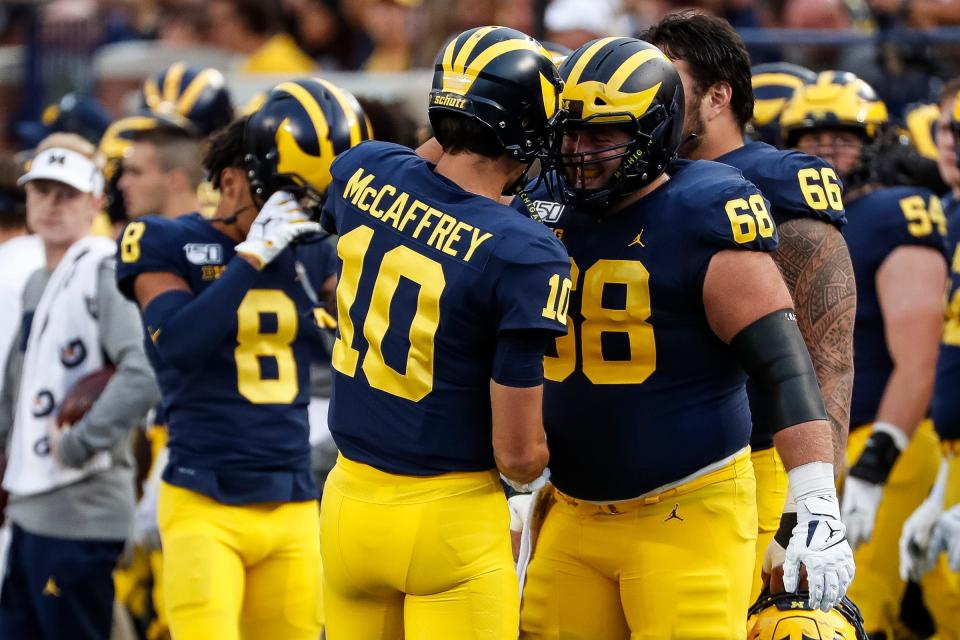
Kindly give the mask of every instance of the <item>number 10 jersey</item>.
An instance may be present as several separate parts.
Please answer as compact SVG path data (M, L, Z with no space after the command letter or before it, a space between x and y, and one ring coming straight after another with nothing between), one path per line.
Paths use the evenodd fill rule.
M547 228L500 203L468 192L432 170L431 166L406 147L380 142L366 142L338 156L331 169L333 177L321 223L339 235L337 250L341 263L337 290L338 336L331 359L334 372L329 425L343 456L390 473L425 477L448 472L486 470L495 467L491 439L490 383L498 334L507 331L523 331L544 342L565 332L566 308L570 293L569 262L565 249Z

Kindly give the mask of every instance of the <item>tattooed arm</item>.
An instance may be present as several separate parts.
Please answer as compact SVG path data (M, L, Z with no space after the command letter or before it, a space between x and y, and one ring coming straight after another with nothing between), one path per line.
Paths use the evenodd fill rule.
M810 219L794 219L778 225L780 244L773 256L793 298L799 326L813 362L832 429L834 453L834 474L839 479L845 468L845 453L849 423L853 376L853 330L856 308L856 291L853 268L847 246L840 232L830 224Z

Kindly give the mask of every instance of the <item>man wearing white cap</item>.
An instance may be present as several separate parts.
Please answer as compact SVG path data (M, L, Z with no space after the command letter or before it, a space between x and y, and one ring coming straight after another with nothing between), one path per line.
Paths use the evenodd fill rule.
M89 234L102 200L103 178L93 146L73 134L54 134L41 143L27 173L17 182L26 189L28 223L43 242L46 264L29 278L23 294L23 315L17 339L7 359L4 384L0 394L0 443L5 442L10 455L2 485L11 494L6 513L13 530L0 596L0 638L109 638L114 597L112 571L131 527L133 508L133 469L126 442L129 431L160 397L143 349L143 335L136 307L122 298L114 283L114 242ZM80 378L110 366L117 370L90 409L74 425L60 425L59 411L66 395Z

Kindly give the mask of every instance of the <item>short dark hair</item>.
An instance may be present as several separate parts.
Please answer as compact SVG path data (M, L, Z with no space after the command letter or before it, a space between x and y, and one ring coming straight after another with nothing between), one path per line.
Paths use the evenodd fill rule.
M659 47L671 58L686 61L697 84L696 91L701 94L717 82L726 82L732 88L731 109L741 129L745 127L753 117L754 101L752 86L751 61L742 39L729 23L724 19L689 10L667 15L657 24L640 34L639 38Z
M131 133L132 142L151 144L156 150L156 156L157 162L163 171L182 170L187 176L193 188L198 186L203 179L203 170L201 164L201 154L200 139L183 129L171 126L159 126L154 128L138 130Z
M225 127L211 135L210 144L203 162L203 166L207 173L207 178L217 190L220 186L220 175L225 168L244 168L245 151L244 146L245 129L249 117L245 116L235 120Z
M436 138L445 152L453 154L464 152L468 152L495 159L505 155L506 151L490 127L472 118L451 113L445 113L433 117L436 125L434 132Z
M955 97L960 89L960 77L955 77L946 82L940 91L937 103L941 108L946 101Z

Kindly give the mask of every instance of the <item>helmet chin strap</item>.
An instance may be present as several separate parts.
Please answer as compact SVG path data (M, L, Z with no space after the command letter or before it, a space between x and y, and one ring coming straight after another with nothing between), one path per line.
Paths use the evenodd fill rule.
M254 204L248 204L240 207L233 212L229 216L221 217L214 217L209 220L219 222L225 225L230 225L236 223L240 215L248 209L255 208Z

